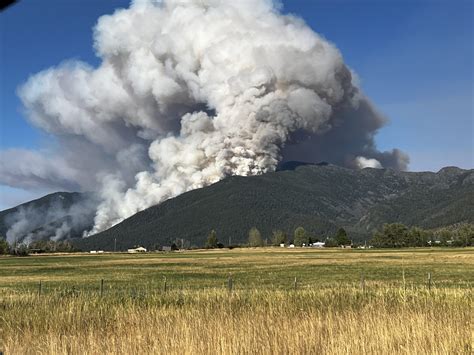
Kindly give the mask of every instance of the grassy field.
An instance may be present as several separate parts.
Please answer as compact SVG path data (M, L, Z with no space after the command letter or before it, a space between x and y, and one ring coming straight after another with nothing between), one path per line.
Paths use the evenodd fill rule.
M8 354L41 353L132 353L217 354L221 353L342 354L370 353L375 354L469 354L472 350L472 286L474 282L474 249L344 250L323 250L266 248L184 252L137 255L118 254L11 257L0 258L0 350ZM431 288L428 288L428 272L432 275ZM232 292L228 288L229 274L232 279ZM101 279L104 283L101 296Z

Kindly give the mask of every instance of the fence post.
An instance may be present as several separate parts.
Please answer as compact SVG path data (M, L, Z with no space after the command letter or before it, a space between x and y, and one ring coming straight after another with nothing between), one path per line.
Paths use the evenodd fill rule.
M228 290L231 292L233 288L233 282L232 277L233 276L229 275L228 280Z
M165 293L167 290L167 280L165 276L164 278L164 284L163 289Z
M105 280L101 279L100 286L100 294L101 298L103 296L104 286L104 281Z
M405 274L405 270L403 267L402 271L402 275L403 285L404 292L406 292L406 283Z
M297 283L297 277L295 277L294 282L294 289L296 292L298 284Z
M431 276L431 272L428 272L428 290L431 291L431 280L432 280Z
M40 279L38 287L38 296L41 296L42 292L42 282Z

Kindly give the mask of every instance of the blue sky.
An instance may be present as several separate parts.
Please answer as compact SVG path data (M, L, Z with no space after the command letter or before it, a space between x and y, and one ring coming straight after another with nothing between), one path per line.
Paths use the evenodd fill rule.
M410 171L437 170L444 166L454 165L466 168L474 168L473 84L473 6L470 0L377 0L310 0L285 0L283 4L283 12L300 15L314 30L339 47L349 66L357 72L363 89L376 105L390 120L389 125L382 129L377 137L377 143L382 150L397 147L408 153L411 158ZM128 6L129 0L22 0L0 15L0 150L11 148L28 148L37 149L49 143L50 138L28 124L23 115L20 102L15 93L18 86L32 74L71 58L83 60L93 65L100 63L92 48L92 27L100 15L110 13L116 8ZM45 191L27 192L2 186L0 190L0 209L40 194Z

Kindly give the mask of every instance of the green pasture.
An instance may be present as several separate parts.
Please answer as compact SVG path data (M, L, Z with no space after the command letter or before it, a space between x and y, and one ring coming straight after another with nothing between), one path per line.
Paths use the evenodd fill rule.
M474 283L474 248L433 248L390 250L294 249L272 248L243 249L202 250L165 253L128 254L118 253L55 255L42 255L23 257L0 257L0 292L39 292L40 284L42 294L58 290L99 291L103 280L103 292L130 292L138 290L163 290L166 286L166 290L217 288L228 287L230 277L234 289L290 289L298 288L352 287L356 284L366 288L384 286L411 288L428 287L428 273L431 273L431 288L471 288Z

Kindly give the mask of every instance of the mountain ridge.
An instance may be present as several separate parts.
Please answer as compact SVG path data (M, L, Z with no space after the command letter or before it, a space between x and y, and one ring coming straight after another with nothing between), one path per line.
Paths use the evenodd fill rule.
M78 237L82 236L82 230L91 228L93 223L94 210L90 210L94 204L91 193L67 192L62 191L48 194L42 197L29 201L8 209L0 211L0 236L6 237L8 232L11 228L15 229L15 233L14 240L20 242L29 235L34 234L37 239L48 239L53 236L57 236L66 225L68 230L60 237Z
M397 222L429 228L442 227L464 222L474 223L474 170L448 166L436 172L403 172L390 169L375 169L369 168L358 170L348 169L323 162L319 164L289 161L283 164L274 172L251 177L231 176L210 186L190 191L140 212L105 231L85 239L79 238L82 233L76 228L68 235L76 246L85 250L98 248L112 250L115 243L119 250L140 244L152 247L171 244L175 239L187 239L190 245L202 246L209 231L216 228L221 243L245 243L249 229L255 226L261 230L264 238L270 238L273 229L283 229L290 235L296 227L302 225L314 236L321 239L332 234L339 227L345 227L355 241L369 238L373 230L385 223ZM71 223L71 217L66 213L72 205L86 198L91 193L56 192L0 212L0 235L6 236L8 217L21 210L27 211L32 208L46 210L60 205L64 212L55 219L37 221L28 233L36 233L43 238L55 231L65 222ZM91 210L86 216L91 220L78 226L91 227L93 215Z
M283 229L290 235L296 227L301 225L314 236L321 238L331 235L339 227L345 227L354 240L368 239L373 231L384 223L398 222L428 228L433 228L463 222L474 223L474 171L450 167L444 168L437 172L402 172L389 169L371 169L352 170L329 164L303 164L290 169L250 177L232 176L207 187L190 191L140 212L105 231L87 238L73 241L77 246L85 250L94 248L109 249L116 244L118 249L124 249L137 244L153 247L170 244L176 239L187 239L190 245L203 246L209 230L216 229L220 242L245 243L250 228L255 226L260 229L264 238L270 238L272 229Z

